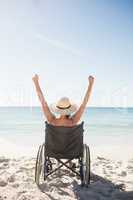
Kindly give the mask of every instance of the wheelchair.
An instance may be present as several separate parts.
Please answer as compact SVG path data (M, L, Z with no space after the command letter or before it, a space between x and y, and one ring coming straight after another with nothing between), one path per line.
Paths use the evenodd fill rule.
M67 168L70 171L79 177L81 181L81 186L88 186L90 183L90 152L89 147L85 144L83 144L83 133L84 131L83 126L84 122L81 123L72 127L58 126L54 126L50 124L47 122L45 122L45 143L39 146L39 148L37 154L35 169L35 181L38 187L43 182L47 179L47 177L51 175L59 170L63 167ZM73 159L77 161L75 165L73 162Z

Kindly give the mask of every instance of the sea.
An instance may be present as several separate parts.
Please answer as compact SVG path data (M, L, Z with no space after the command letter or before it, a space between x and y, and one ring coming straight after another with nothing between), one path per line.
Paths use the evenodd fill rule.
M31 152L36 151L39 145L45 142L45 122L46 120L42 112L40 107L0 107L0 155L7 152L13 153L14 150L17 153L21 152L21 153L25 152L25 154ZM82 117L81 121L84 121L84 143L86 143L92 147L105 146L122 146L126 145L133 146L133 108L99 107L88 107L84 113Z

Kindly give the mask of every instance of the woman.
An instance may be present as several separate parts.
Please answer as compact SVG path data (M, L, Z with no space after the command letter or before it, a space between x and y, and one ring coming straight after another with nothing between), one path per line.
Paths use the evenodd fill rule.
M35 74L32 79L35 85L36 90L39 100L40 100L43 112L48 122L53 125L58 126L68 126L70 127L75 125L79 122L84 111L86 107L87 103L90 98L91 93L94 81L94 77L93 76L89 76L88 80L89 82L88 88L82 103L78 109L76 105L71 103L69 99L66 97L61 98L56 104L51 105L51 110L49 107L44 97L39 84L39 78L37 74ZM60 117L58 119L53 113L61 114L60 115Z

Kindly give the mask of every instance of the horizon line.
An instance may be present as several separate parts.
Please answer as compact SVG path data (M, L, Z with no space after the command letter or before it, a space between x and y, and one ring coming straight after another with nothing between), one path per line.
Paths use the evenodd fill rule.
M86 106L86 108L120 108L124 109L129 108L133 108L133 106L129 106L123 107L125 106L121 107L123 106ZM41 108L41 106L19 106L15 105L17 106L0 106L0 108Z

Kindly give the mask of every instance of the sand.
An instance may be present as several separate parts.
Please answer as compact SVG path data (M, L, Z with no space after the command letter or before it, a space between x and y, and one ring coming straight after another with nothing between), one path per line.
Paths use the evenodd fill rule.
M133 159L128 160L124 161L120 160L115 160L104 157L98 155L91 161L91 181L90 185L86 188L80 186L80 180L72 173L65 169L61 170L60 173L56 173L50 177L42 184L40 190L37 186L34 181L35 162L36 158L34 157L24 157L16 158L0 157L0 200L46 200L76 200L74 199L86 200L133 200Z

